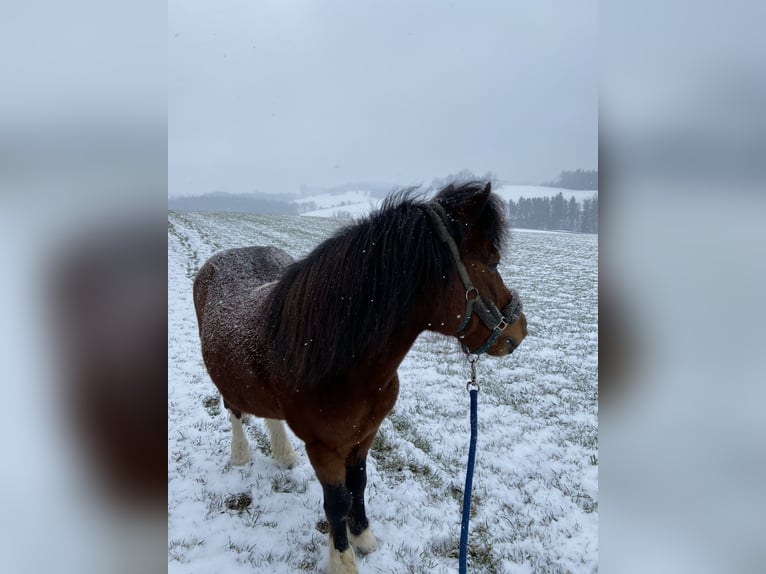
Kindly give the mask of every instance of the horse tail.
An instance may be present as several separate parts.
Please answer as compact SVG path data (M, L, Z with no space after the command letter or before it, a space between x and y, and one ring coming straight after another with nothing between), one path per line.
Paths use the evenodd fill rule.
M215 270L213 265L208 261L200 268L195 277L193 284L193 299L198 323L198 327L201 336L202 326L202 322L206 305L208 288L212 281Z

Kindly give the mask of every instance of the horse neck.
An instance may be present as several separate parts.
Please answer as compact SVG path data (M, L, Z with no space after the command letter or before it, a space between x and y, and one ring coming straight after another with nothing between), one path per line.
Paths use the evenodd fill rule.
M412 346L419 335L425 331L434 331L446 335L452 334L453 326L448 319L450 315L450 306L433 299L433 289L424 289L422 293L418 295L416 304L410 321L406 322L400 330L391 337L391 354L401 354L402 359Z
M439 304L432 301L433 291L425 290L422 294L417 297L417 303L409 320L403 322L401 327L395 331L385 344L369 355L367 359L358 366L370 376L376 379L380 378L387 379L394 376L399 365L413 345L418 336L424 331L429 330L444 332L443 322L445 318L437 315L439 314Z

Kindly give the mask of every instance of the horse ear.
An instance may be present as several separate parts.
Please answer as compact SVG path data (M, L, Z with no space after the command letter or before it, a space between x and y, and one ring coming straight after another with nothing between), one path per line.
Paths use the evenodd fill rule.
M476 221L480 218L486 207L491 193L491 182L487 182L483 189L479 191L469 198L461 209L470 221Z

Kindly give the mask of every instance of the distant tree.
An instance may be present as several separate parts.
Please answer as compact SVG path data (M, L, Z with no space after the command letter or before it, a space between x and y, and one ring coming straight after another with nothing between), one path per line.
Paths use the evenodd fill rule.
M598 232L598 193L596 193L593 198L593 230L592 232L597 234Z
M523 228L530 228L532 223L531 218L531 200L527 199L522 196L519 199L517 207L517 226Z
M588 233L598 233L598 196L596 193L593 198L585 199L583 203L582 220L581 231Z
M580 207L573 194L567 204L566 229L574 232L579 231Z
M508 205L508 222L512 227L516 227L517 225L518 210L517 205L513 200L514 199L509 199L507 203Z
M553 197L519 198L517 202L511 199L508 202L508 221L511 226L517 228L552 230L563 230L575 232L598 233L598 193L594 194L592 198L585 199L582 206L572 195L567 202L563 196L562 192Z
M531 228L536 229L551 229L550 212L551 199L548 197L534 197L532 201Z
M553 229L566 229L566 215L567 205L563 197L563 193L559 192L551 201L550 226Z

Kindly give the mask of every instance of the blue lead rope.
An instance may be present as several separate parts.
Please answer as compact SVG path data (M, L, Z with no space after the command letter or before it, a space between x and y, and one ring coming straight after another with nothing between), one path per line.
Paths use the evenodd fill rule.
M461 533L459 551L459 574L466 574L467 570L467 547L471 500L471 494L476 452L477 430L477 404L478 386L475 382L475 370L474 371L474 380L472 381L476 388L469 389L470 399L470 444L466 477L462 512ZM471 367L475 369L475 362Z

